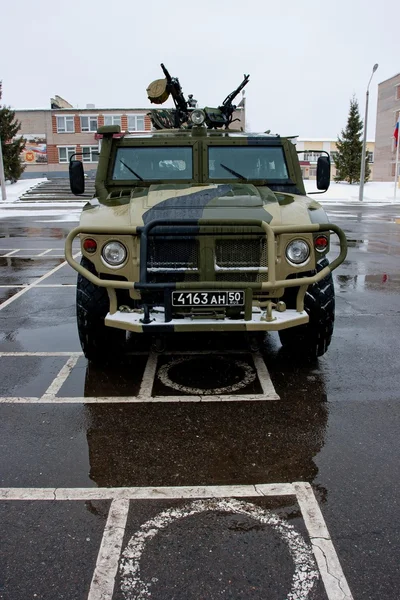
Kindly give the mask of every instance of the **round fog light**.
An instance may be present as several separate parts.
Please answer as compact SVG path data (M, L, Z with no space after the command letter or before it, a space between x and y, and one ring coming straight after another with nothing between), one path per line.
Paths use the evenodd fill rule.
M286 256L289 261L297 265L304 263L308 258L310 254L310 249L308 244L303 240L293 240L287 245L286 252Z
M198 109L194 109L196 110L193 110L190 117L193 124L196 125L201 125L205 120L205 114L202 110Z
M103 248L102 252L102 256L104 260L108 265L113 266L118 266L125 262L127 256L127 252L125 246L121 243L117 241L113 241L106 244Z

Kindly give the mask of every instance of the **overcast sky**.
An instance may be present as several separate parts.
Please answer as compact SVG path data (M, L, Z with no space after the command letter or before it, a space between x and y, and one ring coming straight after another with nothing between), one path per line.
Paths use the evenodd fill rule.
M1 12L0 61L0 77L3 81L3 103L16 108L50 107L49 98L58 94L80 109L92 102L98 107L150 107L145 90L150 81L162 77L159 62L164 62L172 75L179 77L184 93L193 93L201 105L218 105L241 81L244 73L250 73L251 79L246 89L248 129L305 137L336 137L346 122L350 99L354 93L364 114L366 88L374 62L380 64L371 84L368 138L374 138L377 94L377 84L400 71L400 6L398 0L327 0L319 2L295 0L217 0L187 1L149 0L142 2L135 0L82 0L78 2L60 2L44 0L3 0Z

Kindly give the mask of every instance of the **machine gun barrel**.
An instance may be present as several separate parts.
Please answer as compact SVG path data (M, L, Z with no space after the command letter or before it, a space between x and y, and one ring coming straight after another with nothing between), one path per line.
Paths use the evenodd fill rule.
M161 65L160 65L166 78L168 84L170 84L172 80L172 79L168 71L162 62Z
M176 108L175 113L175 126L178 127L184 122L188 120L188 104L183 92L178 78L174 77L171 77L168 71L163 63L161 63L161 67L166 78L167 84L167 91L171 94Z
M227 107L231 105L233 100L239 93L247 84L249 81L250 75L248 74L249 75L244 75L244 78L241 84L232 92L228 95L224 101L223 100L222 106Z

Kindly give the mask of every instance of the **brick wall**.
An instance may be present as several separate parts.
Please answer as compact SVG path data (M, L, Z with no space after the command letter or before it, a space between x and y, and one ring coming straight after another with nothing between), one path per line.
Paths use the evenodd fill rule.
M400 109L400 101L397 97L397 85L400 85L400 74L378 85L378 98L377 115L375 139L374 176L374 180L379 181L390 181L394 176L394 169L395 153L394 149L393 136L396 120L396 111Z
M59 162L58 150L56 145L47 145L48 164L55 164Z
M121 131L128 131L128 118L126 114L125 114L121 116Z
M75 133L81 133L81 127L80 118L78 115L74 115L74 123Z
M151 120L149 116L147 115L145 115L144 121L145 125L145 129L146 131L150 131L152 128Z

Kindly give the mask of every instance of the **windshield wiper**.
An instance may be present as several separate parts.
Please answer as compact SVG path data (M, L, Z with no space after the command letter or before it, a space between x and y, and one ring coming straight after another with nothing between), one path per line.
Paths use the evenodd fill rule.
M121 159L120 158L120 163L122 163L124 167L126 167L133 175L139 179L139 180L144 181L144 179L139 175L131 168Z
M220 162L220 166L224 168L224 169L232 174L237 177L245 181L247 181L247 177L245 177L236 171L225 165L221 163Z

